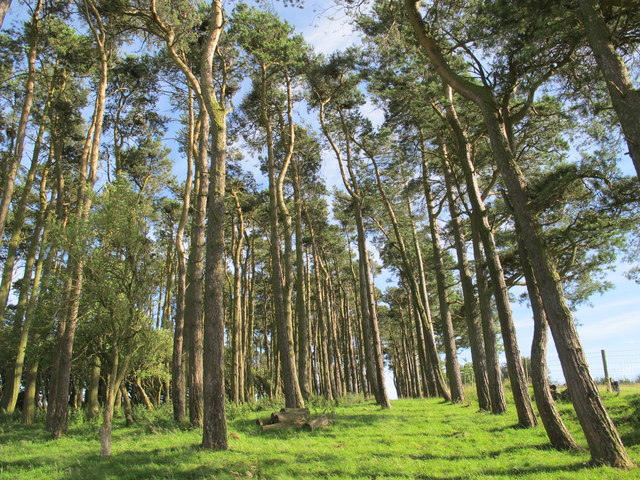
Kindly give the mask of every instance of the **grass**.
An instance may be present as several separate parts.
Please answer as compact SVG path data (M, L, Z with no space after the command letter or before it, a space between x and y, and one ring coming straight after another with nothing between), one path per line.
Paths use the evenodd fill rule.
M245 478L306 480L315 479L577 479L640 479L640 468L628 471L588 466L589 452L558 452L549 448L543 427L526 430L515 428L516 419L514 409L500 416L477 412L473 406L449 405L433 399L393 401L393 410L387 411L365 402L336 407L326 403L316 404L315 414L328 413L335 423L327 430L313 432L293 431L260 432L254 420L266 416L277 407L262 411L251 411L247 408L230 409L229 434L229 451L213 452L200 449L201 432L172 423L170 410L164 408L154 412L138 411L136 426L126 429L122 418L117 419L113 441L113 456L101 459L99 452L98 423L85 421L77 414L66 437L56 441L51 441L41 425L27 427L6 416L0 420L0 479L236 479ZM632 391L630 386L621 396L603 393L604 398L634 461L640 464L640 387ZM570 404L560 404L563 415L580 444L585 445Z

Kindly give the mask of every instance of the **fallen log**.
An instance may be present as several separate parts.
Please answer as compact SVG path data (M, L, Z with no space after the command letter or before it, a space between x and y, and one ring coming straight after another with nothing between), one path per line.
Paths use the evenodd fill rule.
M303 423L309 419L310 415L308 409L295 409L298 411L289 411L273 413L271 416L271 424L280 423L294 423L299 422Z
M297 413L310 415L310 410L307 408L282 408L279 413Z
M303 424L302 427L305 430L313 431L313 430L325 428L329 426L331 422L326 415L322 415L318 417L310 420Z
M262 431L275 430L281 430L286 429L301 428L305 424L303 420L298 422L275 423L272 424L262 425Z

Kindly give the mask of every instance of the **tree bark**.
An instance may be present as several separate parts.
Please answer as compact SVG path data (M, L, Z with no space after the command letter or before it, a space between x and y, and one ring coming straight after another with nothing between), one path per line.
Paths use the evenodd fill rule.
M432 246L433 250L433 257L440 310L440 316L442 324L443 341L445 349L446 359L446 369L451 391L451 399L452 403L460 403L465 401L464 389L462 383L457 357L457 351L449 303L445 273L445 268L440 238L439 227L437 221L431 188L427 178L425 178L426 183L424 186L426 203L428 212Z
M184 371L184 331L187 283L187 274L186 255L184 245L184 236L191 203L191 196L193 177L193 160L195 148L196 126L194 107L193 90L189 87L189 128L187 152L187 171L182 208L176 235L177 268L176 291L176 310L172 357L172 403L174 420L183 424L186 420L186 385Z
M54 372L53 388L54 396L50 398L47 413L47 427L54 439L66 432L67 424L69 385L73 350L83 278L84 259L71 259L68 266L70 280L68 294L66 318L61 326L56 356L56 366ZM78 189L78 215L81 222L86 221L92 202L91 190L96 182L106 95L108 68L108 56L106 40L106 31L97 10L91 0L85 0L85 18L93 34L98 48L100 65L99 81L91 125L86 137L80 164L80 177Z
M42 178L40 184L40 203L35 227L30 240L24 267L24 271L14 318L14 326L19 332L13 369L9 371L4 383L1 408L11 414L15 409L21 382L26 352L30 331L33 321L33 315L26 316L29 300L29 294L34 295L39 287L40 276L38 274L32 283L31 278L35 267L38 250L44 250L44 239L41 241L47 218L51 210L47 204L46 197L46 188L48 172L48 166L42 173ZM24 197L28 196L33 178L25 183ZM35 176L35 166L38 156L36 152L39 148L34 153L31 176ZM26 207L26 199L21 199L16 216ZM20 229L22 228L22 220L16 222Z
M101 452L101 456L106 457L111 455L112 427L114 408L117 394L127 371L131 353L125 353L122 359L120 357L120 351L117 345L113 345L111 356L111 370L108 375L106 381L106 398L103 413L103 422L100 432Z
M26 132L33 103L37 69L36 64L39 51L40 34L39 30L40 22L40 17L43 1L38 0L32 14L30 26L31 30L30 37L32 41L28 51L28 69L25 86L25 93L15 141L15 149L8 162L8 167L4 181L3 190L0 200L0 239L3 238L4 231L15 185L15 181L22 158L26 136ZM0 27L10 2L1 2L0 7ZM4 319L0 316L0 326L2 326Z
M531 355L531 376L536 403L541 420L553 447L559 450L575 450L580 449L566 427L561 418L551 394L546 359L547 335L548 326L543 303L539 293L536 280L529 261L526 249L522 242L519 238L518 244L520 260L526 280L527 289L533 313L534 327Z
M101 361L99 356L97 353L93 358L91 369L88 392L88 409L90 417L97 417L100 410L99 393L101 366Z
M133 418L133 410L131 400L129 396L129 393L126 388L124 381L120 386L120 393L123 400L124 405L125 423L126 427L132 427L134 419Z
M295 304L296 318L298 330L298 372L300 389L304 399L308 400L310 396L310 388L308 375L309 349L309 330L304 283L305 275L303 240L302 204L303 202L300 184L300 175L298 162L296 161L293 166L294 174L293 184L295 216L296 258L296 291Z
M207 209L207 238L205 282L206 303L204 327L204 360L206 367L204 381L204 417L202 446L207 449L226 450L228 446L225 407L224 330L225 317L223 288L226 268L224 251L225 247L225 194L227 139L226 122L227 111L225 105L226 72L222 72L222 83L219 102L216 98L213 75L214 68L213 61L223 27L223 12L221 0L213 0L212 5L209 31L201 59L202 96L208 113L211 118L213 143Z
M207 211L207 197L210 184L208 158L210 127L210 121L206 109L201 104L199 142L196 167L197 176L195 190L196 198L191 237L191 248L189 256L188 269L189 283L186 290L185 321L185 333L188 339L188 375L189 397L189 417L191 425L200 427L203 421L203 336L204 302L205 234Z
M11 4L11 0L0 0L0 28L2 27L6 14L9 9Z
M467 257L465 241L459 208L453 186L455 181L453 173L444 155L441 160L441 166L443 171L451 226L457 258L457 266L463 293L464 313L467 327L472 358L472 363L478 399L479 409L491 411L491 396L489 390L489 384L486 355L482 335L482 327L479 312L479 306L475 294L471 271ZM426 162L422 162L423 176L427 167Z
M606 83L613 107L618 117L626 143L638 177L640 177L640 90L634 88L627 68L621 57L616 53L615 48L611 40L611 35L597 1L593 0L578 0L578 15L584 27L588 42L600 71Z
M507 191L508 198L511 203L522 240L528 254L560 360L577 416L589 445L593 462L619 468L631 468L633 464L612 421L603 405L597 387L590 374L572 316L564 297L560 278L554 264L546 250L539 223L535 220L528 203L527 182L517 163L506 132L504 118L508 113L498 107L490 89L472 83L455 73L445 60L434 39L430 37L419 14L418 3L413 0L405 0L405 6L415 33L431 62L446 83L479 106L488 133L491 149Z
M22 193L13 213L12 229L6 255L6 259L3 266L2 278L0 284L0 326L3 323L12 283L13 273L18 249L20 245L24 240L23 229L26 216L28 203L35 178L38 165L41 147L47 121L48 105L45 109L35 142L30 167L22 187ZM33 234L31 244L35 239L35 245L38 245L38 238ZM52 93L50 90L48 104L50 103ZM38 215L41 216L44 212L41 208ZM40 230L44 227L40 225Z

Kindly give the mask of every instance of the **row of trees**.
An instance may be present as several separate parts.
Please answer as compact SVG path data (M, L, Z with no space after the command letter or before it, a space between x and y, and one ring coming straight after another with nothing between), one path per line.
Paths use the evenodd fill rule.
M617 166L621 140L611 133L619 124L637 166L637 101L624 60L637 44L638 11L616 4L523 2L518 9L497 3L439 2L425 9L410 0L348 7L364 44L323 58L274 13L241 4L227 12L219 0L206 7L185 2L76 0L72 5L35 1L28 5L30 16L21 30L2 34L2 202L0 216L4 263L0 292L2 408L12 413L23 390L23 421L33 423L39 394L47 399L47 428L55 439L66 432L69 405L85 403L94 416L102 409L101 452L110 454L113 409L123 403L130 421L132 400L152 405L171 399L175 421L203 427L203 447L224 450L227 444L225 405L284 395L286 407L301 407L315 394L334 400L350 392L373 396L381 408L391 407L385 384L385 358L393 371L399 396L440 396L450 402L466 401L457 356L459 348L470 348L479 408L499 415L507 409L499 359L501 342L520 426L537 425L508 297L511 286L525 284L536 324L531 355L535 404L553 446L566 449L578 448L552 403L545 363L549 327L594 461L624 468L632 464L590 377L569 307L608 287L600 275L633 240L637 223L637 179L623 175ZM376 287L372 243L398 284L381 293ZM339 170L343 188L331 191L332 211L320 173L324 157ZM241 168L246 157L258 160L264 181ZM363 112L370 103L385 115L383 122L372 122ZM170 154L165 139L169 131L180 154ZM170 108L179 121L158 113Z

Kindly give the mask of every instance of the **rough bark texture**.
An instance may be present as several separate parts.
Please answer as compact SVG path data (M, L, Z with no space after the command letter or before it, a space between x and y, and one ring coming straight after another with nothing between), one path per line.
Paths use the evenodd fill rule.
M479 408L487 411L491 410L491 396L489 390L489 382L487 368L487 362L482 333L482 327L479 312L479 305L475 294L471 270L467 257L465 241L461 219L454 188L455 177L444 155L441 164L445 179L445 185L450 217L450 222L457 258L457 266L463 293L464 313L467 326L477 395ZM426 171L426 166L423 161L423 176Z
M492 152L507 191L508 198L511 204L520 235L529 257L568 387L572 393L572 398L577 416L589 445L593 462L620 468L629 468L633 465L616 429L603 404L596 385L589 372L588 368L571 313L565 300L559 275L545 247L540 227L529 208L526 181L511 149L503 118L508 112L501 111L489 88L473 84L453 71L447 62L434 39L428 34L419 12L419 4L413 0L405 0L405 6L415 33L421 45L436 70L446 83L479 107L486 127Z
M494 414L501 414L505 412L507 407L504 391L498 351L496 333L487 276L487 269L484 254L478 232L474 228L472 236L474 251L476 280L478 295L478 300L482 325L482 332L487 361L487 371L489 382L489 391L491 399L491 412Z
M193 219L191 238L191 247L188 264L188 273L189 283L186 290L185 320L185 333L188 352L189 421L194 426L202 426L203 406L203 347L204 287L205 234L207 211L207 197L210 183L208 157L210 121L206 111L201 105L200 120L199 147L196 163L196 170L195 211Z
M559 450L569 450L580 449L566 427L561 418L551 394L546 359L547 337L547 330L548 326L543 304L539 294L536 281L528 259L526 249L520 239L518 243L520 260L525 275L528 293L533 313L534 323L534 328L531 353L531 375L535 399L540 417L552 445Z
M464 174L468 194L471 205L472 222L480 236L491 280L504 345L507 364L519 424L524 427L531 427L536 425L536 420L529 395L526 376L521 361L508 293L508 290L499 254L488 218L488 213L481 195L471 157L470 147L458 120L457 115L453 106L451 90L447 87L445 90L450 103L447 109L447 118L456 138L459 152L458 158Z
M225 451L228 447L225 407L224 334L225 313L223 288L226 269L224 250L225 246L225 234L224 230L225 208L226 157L227 147L225 97L225 85L223 81L220 93L220 102L216 100L213 74L214 68L213 64L214 56L222 30L223 22L222 1L214 0L212 4L210 27L202 57L201 68L202 94L207 111L211 119L213 144L207 210L207 241L205 282L206 304L204 324L204 360L206 367L204 381L204 418L202 444L203 448Z
M627 146L637 174L640 178L640 90L634 88L627 68L621 57L616 53L615 48L611 40L611 35L600 10L599 2L592 0L578 0L578 14L584 26L589 45L593 53L599 69L606 82L613 107L618 117Z
M572 393L572 399L576 413L590 448L593 462L627 469L633 465L616 429L603 404L596 385L590 373L571 313L564 297L560 278L555 267L546 250L540 229L529 209L525 179L509 149L509 145L504 130L501 126L498 112L485 108L484 115L494 154L503 179L508 191L508 197L512 205L522 241L529 255L533 273L534 273L568 387Z
M446 359L446 370L449 381L452 403L460 403L465 401L464 389L462 383L460 371L457 359L457 352L448 296L444 261L439 231L438 220L436 214L430 184L425 184L425 195L427 206L433 253L433 261L435 272L440 310L440 318L442 326L443 341L445 349Z

